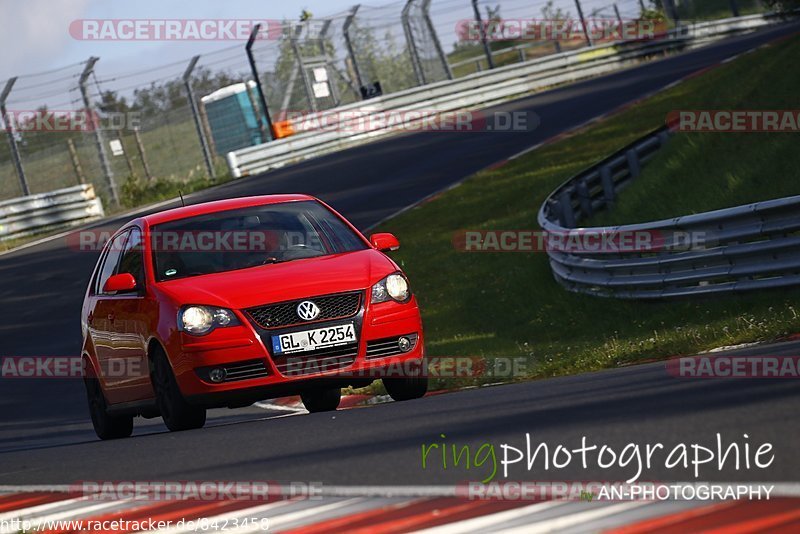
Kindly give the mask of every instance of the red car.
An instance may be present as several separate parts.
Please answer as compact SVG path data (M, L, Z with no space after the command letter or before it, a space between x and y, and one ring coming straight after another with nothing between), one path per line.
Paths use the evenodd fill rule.
M323 202L307 195L278 195L225 200L179 208L139 218L125 225L106 243L91 277L81 313L86 388L93 425L100 439L130 437L135 416L150 418L161 416L171 432L204 427L208 407L243 407L264 399L299 394L310 413L337 409L343 386L365 386L380 377L393 400L421 398L427 390L420 311L403 272L384 252L398 249L399 243L392 234L374 234L368 241L355 227Z

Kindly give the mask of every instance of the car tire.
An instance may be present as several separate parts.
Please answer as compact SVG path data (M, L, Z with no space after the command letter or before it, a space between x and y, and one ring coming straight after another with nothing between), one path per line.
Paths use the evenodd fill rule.
M301 394L302 401L306 409L311 413L334 411L338 408L341 398L341 388L336 388L318 389L305 392Z
M184 398L180 390L171 367L163 350L159 349L151 356L151 378L156 398L156 404L163 420L168 429L173 432L203 428L206 421L206 408L191 405Z
M417 399L422 397L427 393L428 387L428 376L417 376L415 377L393 378L384 378L383 383L387 392L394 401L403 401Z
M85 383L90 414L93 426L96 434L102 440L108 440L126 438L131 436L133 431L133 416L113 416L108 414L108 405L99 382L97 378L90 377L85 379Z

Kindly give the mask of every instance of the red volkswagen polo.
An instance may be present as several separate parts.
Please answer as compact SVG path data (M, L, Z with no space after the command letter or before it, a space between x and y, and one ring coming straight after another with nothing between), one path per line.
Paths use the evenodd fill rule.
M131 436L134 417L161 417L172 432L203 427L208 407L242 407L264 399L299 394L310 413L337 409L343 386L364 386L380 376L393 400L407 400L423 396L427 390L422 327L418 306L403 272L384 252L400 247L392 234L374 234L369 240L334 210L310 195L281 195L232 199L179 208L139 218L125 225L106 243L91 278L81 313L86 387L93 425L99 438L108 439Z

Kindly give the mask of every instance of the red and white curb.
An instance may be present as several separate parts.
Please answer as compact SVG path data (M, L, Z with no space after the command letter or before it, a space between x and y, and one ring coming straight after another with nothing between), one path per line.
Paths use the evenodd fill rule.
M224 531L243 533L270 531L297 534L349 533L380 534L413 532L431 534L454 534L478 532L527 533L552 532L610 532L624 534L675 532L797 532L800 528L800 499L795 485L781 493L777 484L775 492L784 495L767 500L714 501L659 501L593 502L552 500L536 502L526 501L472 500L436 494L435 488L392 487L326 487L326 497L314 498L277 496L267 501L147 501L137 500L103 501L50 491L30 491L0 494L0 534L17 534L23 521L36 533L92 532L93 525L105 524L104 532L142 532L131 525L162 522L169 526L158 531L173 534L193 532Z

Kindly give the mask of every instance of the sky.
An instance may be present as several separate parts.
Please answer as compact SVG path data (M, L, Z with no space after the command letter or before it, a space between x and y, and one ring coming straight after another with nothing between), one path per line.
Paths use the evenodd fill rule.
M78 25L82 19L164 20L175 19L203 20L234 19L298 20L301 12L306 9L317 19L348 12L358 0L84 0L0 0L0 20L4 23L0 38L0 90L8 78L19 76L8 102L20 109L34 109L45 103L50 109L73 109L81 103L76 87L82 63L92 56L99 57L93 82L97 92L111 90L128 96L133 89L180 76L192 55L202 55L199 65L212 70L226 70L235 76L245 77L249 70L244 50L244 41L134 41L114 40L104 41L75 39L70 32L71 24ZM444 47L449 50L455 40L458 22L473 18L470 0L432 0L431 14ZM401 9L407 0L366 0L358 19L376 28L376 35L390 27L402 37L399 21ZM504 19L541 17L541 8L550 0L480 0L482 7L501 4ZM607 9L615 1L623 11L638 11L638 0L580 0L587 12L594 7ZM574 11L574 0L555 0L555 4ZM263 58L271 52L265 47Z
M300 2L289 0L194 0L190 1L164 0L0 0L0 18L3 22L3 30L0 35L0 81L13 76L46 71L82 61L91 56L98 56L106 63L128 62L140 67L188 58L195 54L230 46L230 42L118 42L80 41L73 39L69 32L69 24L75 19L171 19L236 18L297 19L302 9L307 9L316 15L323 16L348 10L358 0L304 0Z

